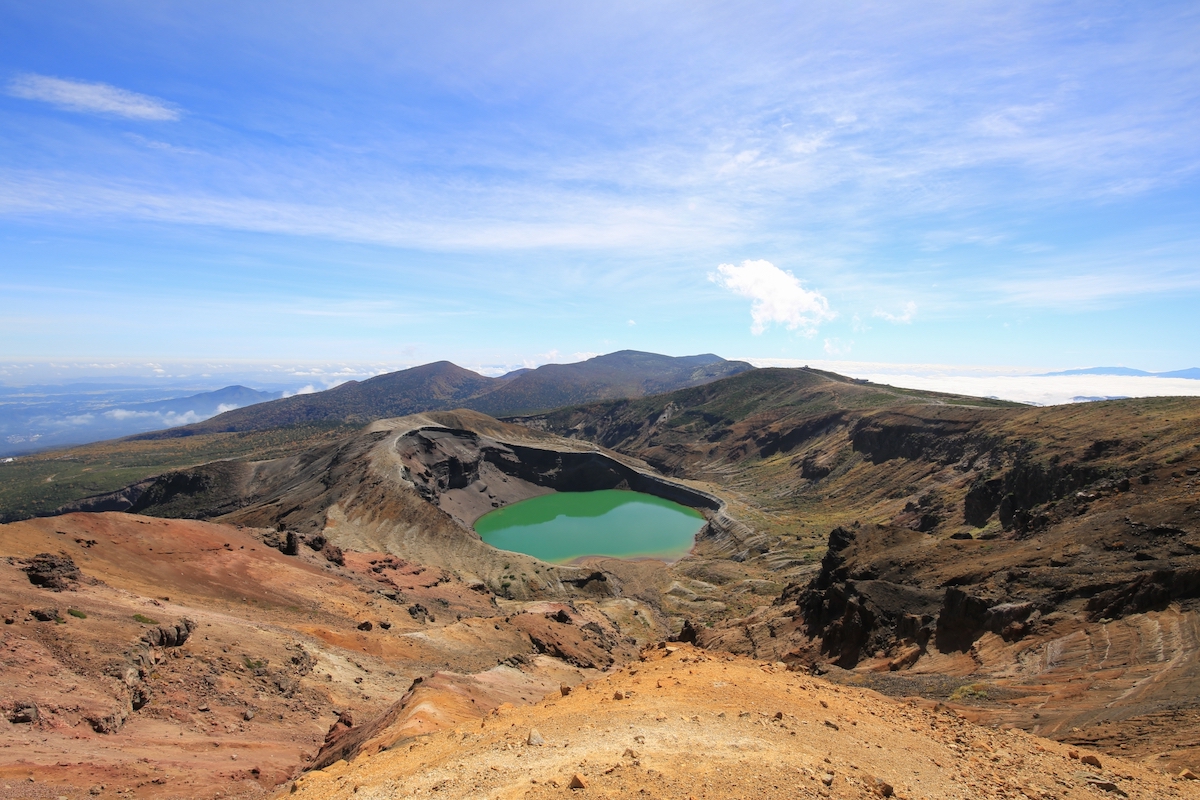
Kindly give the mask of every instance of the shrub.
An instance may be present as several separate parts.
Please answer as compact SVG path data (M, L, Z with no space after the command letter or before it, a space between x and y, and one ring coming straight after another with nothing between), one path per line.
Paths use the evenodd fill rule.
M68 609L68 615L81 619L87 619L87 614L83 611L71 608L72 609Z
M978 683L961 686L954 690L949 697L949 700L953 702L964 702L974 700L987 700L989 696L987 690L987 685L983 683Z
M133 619L141 624L152 625L158 624L157 621L139 613L133 614Z

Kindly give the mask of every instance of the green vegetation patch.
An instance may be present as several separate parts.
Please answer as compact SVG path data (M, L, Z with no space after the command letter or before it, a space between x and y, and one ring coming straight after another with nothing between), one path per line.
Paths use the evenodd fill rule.
M155 625L159 623L155 620L150 618L140 613L133 614L133 619L137 622L148 625Z
M949 695L949 700L953 702L966 703L974 701L983 701L989 699L988 686L984 683L975 683L958 687Z
M72 609L68 609L68 614L73 617L81 619L87 619L87 614L81 610L70 608Z

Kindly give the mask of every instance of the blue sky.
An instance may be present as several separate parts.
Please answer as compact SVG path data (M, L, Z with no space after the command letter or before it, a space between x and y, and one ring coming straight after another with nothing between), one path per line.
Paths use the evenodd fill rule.
M1119 363L1155 371L1198 366L1200 334L1200 8L1194 3L324 3L0 3L0 362L422 363L443 358L490 371L624 348L746 357L1060 368Z

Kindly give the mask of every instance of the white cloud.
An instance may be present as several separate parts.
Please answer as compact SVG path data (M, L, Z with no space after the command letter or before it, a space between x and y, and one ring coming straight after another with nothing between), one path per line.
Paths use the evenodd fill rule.
M118 421L135 420L150 421L165 427L172 427L194 423L207 419L213 415L204 415L198 414L193 410L189 410L181 414L174 412L138 411L118 408L105 411L104 416Z
M877 309L873 312L873 316L897 324L907 324L911 322L917 313L917 306L915 302L910 301L905 304L901 313L895 314L885 311L881 309Z
M110 114L135 119L162 121L173 121L180 117L179 111L164 101L157 98L128 91L107 84L68 80L33 74L25 74L11 80L8 87L9 94L26 99L43 101L72 111Z
M824 349L826 353L832 356L842 356L847 355L851 352L853 345L853 341L845 342L838 338L826 338L824 341Z
M294 391L284 391L282 397L289 397L299 395L311 394L317 391L314 385L310 383Z
M737 295L751 299L752 333L759 336L769 323L781 323L789 330L801 330L807 335L812 336L821 322L833 319L837 314L830 310L827 299L818 292L807 290L791 272L780 269L766 260L746 260L739 266L728 264L719 265L716 273L709 273L709 280Z
M632 319L629 319L627 323L630 326L636 326L636 321Z

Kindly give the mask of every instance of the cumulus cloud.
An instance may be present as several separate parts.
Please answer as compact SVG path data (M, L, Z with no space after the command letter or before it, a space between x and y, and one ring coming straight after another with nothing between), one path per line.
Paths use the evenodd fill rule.
M752 333L756 335L763 333L769 323L781 323L789 330L800 330L810 336L815 333L820 323L833 319L837 314L830 310L827 299L818 292L805 289L800 281L789 271L782 270L766 260L746 260L739 266L723 264L707 277L719 286L737 295L751 299Z
M315 393L317 390L314 385L310 383L294 391L284 391L282 397L288 397Z
M910 301L904 304L903 311L896 315L878 308L873 312L873 316L897 324L909 324L917 314L917 306L915 302Z
M159 121L173 121L180 117L179 111L164 101L157 98L128 91L104 83L75 81L34 74L25 74L11 80L8 87L9 94L26 99L43 101L73 111L116 115L132 119Z

